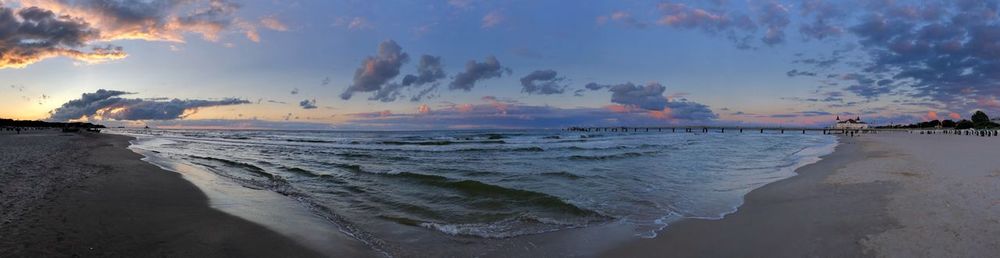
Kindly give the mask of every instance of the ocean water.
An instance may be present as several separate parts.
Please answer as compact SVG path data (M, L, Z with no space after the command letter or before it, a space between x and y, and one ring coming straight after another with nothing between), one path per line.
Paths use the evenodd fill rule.
M403 250L419 248L432 242L441 247L441 239L468 241L489 241L613 223L625 224L636 238L651 237L674 221L684 218L717 219L737 209L746 193L760 186L795 175L793 170L833 151L837 141L834 136L811 134L708 133L587 133L552 130L532 131L459 131L381 132L188 130L187 130L114 129L116 133L134 136L133 148L164 161L183 163L231 180L245 187L279 193L296 200L349 235L382 250Z

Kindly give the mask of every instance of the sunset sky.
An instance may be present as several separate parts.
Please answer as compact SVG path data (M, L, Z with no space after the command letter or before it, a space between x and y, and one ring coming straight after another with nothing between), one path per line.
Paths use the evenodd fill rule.
M825 1L821 0L761 1L716 0L712 1L480 1L476 0L386 1L88 0L0 0L0 117L170 127L329 129L555 128L578 125L759 124L825 125L840 116L858 116L881 124L967 117L977 109L1000 114L1000 18L997 1Z

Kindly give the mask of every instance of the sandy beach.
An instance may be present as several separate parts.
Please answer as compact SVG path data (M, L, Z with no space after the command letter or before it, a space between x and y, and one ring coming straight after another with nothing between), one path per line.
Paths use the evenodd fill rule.
M670 226L656 238L636 241L615 248L603 255L607 257L855 257L987 257L1000 253L1000 164L1000 139L949 135L920 135L904 133L883 133L852 138L842 137L841 144L836 151L819 162L797 169L798 176L768 185L751 192L739 211L720 220L685 220Z
M628 257L817 257L986 257L1000 252L1000 158L1000 138L898 133L884 133L851 138L842 136L837 150L818 162L799 168L795 177L769 184L749 193L738 211L720 220L685 219L671 225L655 238L608 241L592 238L613 225L535 235L497 243L508 251L485 251L478 256L581 256ZM0 253L11 256L162 256L343 257L378 256L374 251L333 238L295 236L295 222L273 222L278 211L232 213L237 202L219 204L209 201L219 195L206 180L193 178L191 174L171 172L141 160L142 156L128 149L130 137L104 134L62 133L53 130L0 135L0 198ZM447 256L448 251L434 249L433 253ZM609 231L603 235L621 235L629 233Z
M127 149L129 138L124 136L82 133L62 133L50 131L0 135L0 181L4 182L0 189L0 253L10 257L73 256L109 256L126 257L149 256L190 257L314 257L325 256L266 228L210 207L204 194L177 173L166 171L140 160L141 156Z

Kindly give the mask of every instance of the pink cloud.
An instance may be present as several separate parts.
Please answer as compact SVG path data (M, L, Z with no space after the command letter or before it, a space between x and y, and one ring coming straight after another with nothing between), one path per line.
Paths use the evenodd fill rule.
M491 28L496 26L504 22L506 19L501 12L497 11L493 11L485 15L482 19L482 28Z
M928 111L924 118L926 120L939 120L937 112L933 111Z

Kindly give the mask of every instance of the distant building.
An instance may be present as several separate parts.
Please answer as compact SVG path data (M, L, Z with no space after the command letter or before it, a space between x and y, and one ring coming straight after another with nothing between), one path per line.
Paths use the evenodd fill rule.
M870 127L867 123L862 121L859 117L855 119L851 119L841 120L838 115L836 123L833 127L835 129L846 129L850 130L867 129Z

